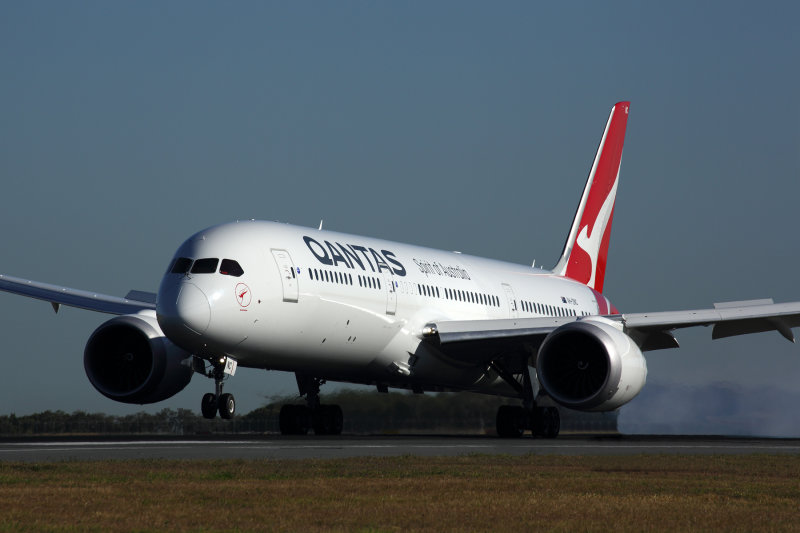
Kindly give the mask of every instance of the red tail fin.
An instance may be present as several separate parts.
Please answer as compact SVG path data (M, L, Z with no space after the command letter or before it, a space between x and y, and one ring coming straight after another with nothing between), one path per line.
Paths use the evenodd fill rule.
M601 292L603 287L608 249L623 146L630 102L618 102L612 109L601 141L588 177L584 191L560 259L553 271L557 274L579 281Z

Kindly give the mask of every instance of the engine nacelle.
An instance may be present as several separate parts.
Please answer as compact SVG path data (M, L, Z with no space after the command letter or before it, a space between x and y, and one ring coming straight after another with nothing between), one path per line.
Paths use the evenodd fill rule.
M119 402L140 404L153 403L169 398L185 388L192 376L191 355L171 343L161 331L154 312L145 311L139 314L118 316L104 323L95 330L87 342L84 354L84 365L87 376L94 387L105 396Z
M594 318L565 324L549 334L539 349L536 366L539 381L546 392L558 403L569 408L586 411L610 411L628 402L636 396L645 384L647 371L646 362L639 348L631 338L615 327L614 323L601 319Z

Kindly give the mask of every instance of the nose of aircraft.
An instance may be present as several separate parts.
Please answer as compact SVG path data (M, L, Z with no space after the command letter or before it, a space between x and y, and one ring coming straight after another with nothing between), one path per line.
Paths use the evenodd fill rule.
M207 330L210 320L210 307L208 299L202 290L193 283L184 282L177 287L177 291L163 291L159 296L157 308L158 321L163 331L169 336L175 335L180 336L188 329L197 334L202 335Z

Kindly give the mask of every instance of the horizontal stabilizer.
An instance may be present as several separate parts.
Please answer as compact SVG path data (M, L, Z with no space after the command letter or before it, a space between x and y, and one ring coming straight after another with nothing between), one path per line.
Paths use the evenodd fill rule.
M767 299L746 300L740 301L734 301L728 302L714 303L714 309L725 309L743 307L757 306L764 305L770 305L774 304L773 299L769 298Z

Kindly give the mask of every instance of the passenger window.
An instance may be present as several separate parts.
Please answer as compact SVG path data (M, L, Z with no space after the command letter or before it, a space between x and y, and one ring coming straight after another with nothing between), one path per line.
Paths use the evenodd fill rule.
M245 273L237 261L228 259L222 259L220 266L220 274L233 276L235 277L239 277ZM311 275L310 269L308 274Z
M206 258L202 259L198 259L192 267L191 272L193 274L208 274L216 272L217 266L219 262L218 258Z
M180 257L175 260L170 270L171 273L178 274L184 274L188 272L192 264L192 260L184 257Z

